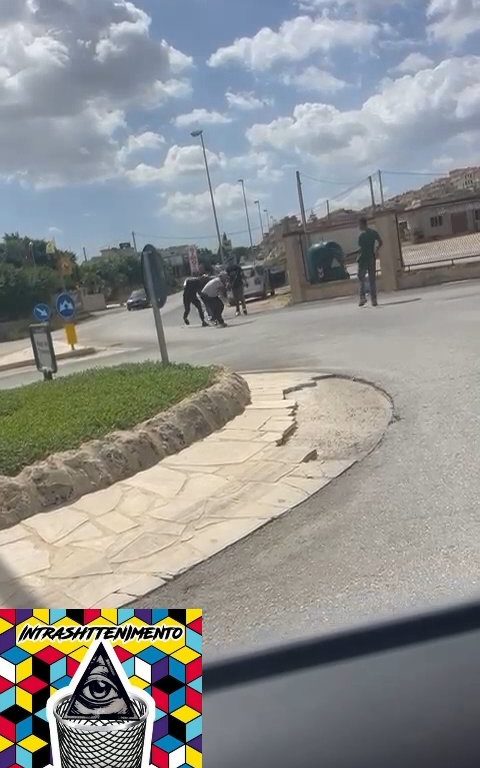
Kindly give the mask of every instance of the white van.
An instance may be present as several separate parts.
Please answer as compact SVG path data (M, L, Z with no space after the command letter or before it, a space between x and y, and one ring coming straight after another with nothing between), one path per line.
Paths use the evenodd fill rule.
M261 298L266 299L269 294L272 296L276 294L271 284L269 272L261 265L243 264L241 265L245 281L244 293L245 299ZM229 290L229 300L230 306L234 306L233 296Z

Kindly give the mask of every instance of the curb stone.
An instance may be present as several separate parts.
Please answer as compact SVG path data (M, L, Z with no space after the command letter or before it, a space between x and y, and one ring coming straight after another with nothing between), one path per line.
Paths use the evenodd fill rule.
M10 527L38 513L73 502L87 494L104 489L153 466L166 457L175 454L224 426L232 419L242 413L250 402L250 392L247 382L237 374L220 368L217 378L210 387L195 394L169 409L128 431L113 432L100 440L89 441L75 450L55 454L26 468L15 477L0 476L0 530Z

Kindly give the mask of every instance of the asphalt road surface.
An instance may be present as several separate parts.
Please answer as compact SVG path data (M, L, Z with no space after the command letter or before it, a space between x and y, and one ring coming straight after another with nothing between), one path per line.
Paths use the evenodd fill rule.
M226 363L240 371L294 368L355 374L382 386L394 398L396 417L381 445L369 458L293 511L146 598L143 604L202 605L207 615L207 654L322 632L360 620L478 594L480 585L480 535L478 450L480 436L480 282L471 282L381 297L381 307L360 309L352 299L321 302L234 319L226 330L182 327L178 296L164 315L171 359L200 363ZM83 343L123 344L118 354L102 359L103 364L155 356L155 336L150 312L114 312L80 327ZM66 371L87 363L64 365ZM31 373L13 379L29 380Z

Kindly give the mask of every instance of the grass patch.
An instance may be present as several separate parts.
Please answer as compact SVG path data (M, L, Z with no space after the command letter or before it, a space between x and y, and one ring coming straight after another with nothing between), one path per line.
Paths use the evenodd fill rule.
M216 372L212 368L175 365L164 367L158 363L148 362L140 364L130 364L109 368L95 369L57 379L51 382L40 382L16 389L0 391L0 474L14 476L25 467L54 453L76 448L86 441L103 437L110 432L130 428L152 417L212 383Z

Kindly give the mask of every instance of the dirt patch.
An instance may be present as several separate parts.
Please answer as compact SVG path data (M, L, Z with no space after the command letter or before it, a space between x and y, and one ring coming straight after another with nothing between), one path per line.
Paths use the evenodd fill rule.
M314 387L309 387L295 392L298 408L296 416L297 428L289 440L289 445L306 444L316 448L319 460L357 459L369 452L378 444L391 420L392 414L392 403L380 390L368 384L343 378L332 377L319 380Z

